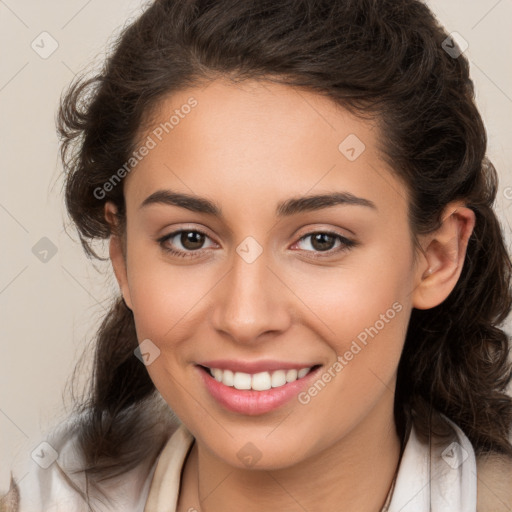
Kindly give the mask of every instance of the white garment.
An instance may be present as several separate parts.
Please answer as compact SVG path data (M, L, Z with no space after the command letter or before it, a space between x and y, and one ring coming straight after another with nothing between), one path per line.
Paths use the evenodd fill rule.
M25 466L15 480L18 485L20 499L18 512L89 512L88 499L95 512L143 512L157 461L149 468L147 464L141 465L101 486L101 490L108 496L108 502L102 497L97 497L92 493L91 499L83 497L87 487L85 474L73 472L83 466L83 461L78 449L76 435L66 435L73 422L73 418L69 418L48 434L40 450L46 453L46 458L52 456L53 450L58 453L58 458L46 468L37 463L29 455ZM75 490L73 486L80 490Z
M451 439L431 439L431 450L427 444L420 442L413 427L401 460L394 490L388 512L476 512L477 492L477 473L475 456L473 448L468 438L453 422L449 422L453 429Z
M452 429L450 437L432 439L430 445L421 441L412 427L401 461L388 512L476 512L477 482L474 450L469 440L455 424L448 422ZM179 424L161 452L156 462L149 468L137 467L104 487L104 491L110 499L110 504L93 499L89 502L99 512L115 511L130 512L176 512L181 471L194 438L184 424ZM19 482L20 496L20 512L85 512L89 510L85 500L66 481L55 463L44 469L32 461L27 475ZM55 439L52 444L59 453L58 463L76 486L84 490L86 480L70 473L80 465L73 439L60 446Z

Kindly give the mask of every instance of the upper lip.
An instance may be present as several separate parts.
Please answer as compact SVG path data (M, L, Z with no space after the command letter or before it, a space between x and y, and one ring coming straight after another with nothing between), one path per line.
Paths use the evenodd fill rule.
M214 368L226 370L230 370L234 372L241 372L250 374L280 370L309 368L317 365L319 363L304 363L270 360L251 361L233 360L222 359L220 360L216 360L204 361L196 364L210 368Z

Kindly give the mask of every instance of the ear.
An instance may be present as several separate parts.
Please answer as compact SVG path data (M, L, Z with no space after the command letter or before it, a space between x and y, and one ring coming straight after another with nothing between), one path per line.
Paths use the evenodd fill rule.
M435 232L419 237L419 241L422 248L417 267L417 276L415 282L416 286L412 294L412 306L418 309L430 309L442 303L454 289L462 271L465 258L468 241L475 224L475 213L461 202L453 202L448 204L443 212L441 225Z
M125 255L124 254L122 241L118 229L117 207L110 201L106 201L104 210L105 218L111 227L111 234L109 244L109 253L115 276L121 291L124 301L128 308L132 309L132 305L131 300L127 276Z

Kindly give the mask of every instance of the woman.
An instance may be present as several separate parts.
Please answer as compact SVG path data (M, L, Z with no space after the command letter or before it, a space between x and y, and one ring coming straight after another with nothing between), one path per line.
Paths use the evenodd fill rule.
M486 158L486 132L475 105L466 57L444 49L457 47L424 4L417 0L184 1L158 0L125 30L99 76L76 81L63 99L59 117L63 161L67 171L66 203L88 255L96 256L91 244L97 239L109 239L110 257L121 293L99 330L90 397L47 441L60 457L46 468L34 465L18 486L12 482L7 510L229 511L234 510L480 511L511 510L512 400L505 392L511 377L508 338L500 326L511 309L510 262L493 206L497 186L495 169Z

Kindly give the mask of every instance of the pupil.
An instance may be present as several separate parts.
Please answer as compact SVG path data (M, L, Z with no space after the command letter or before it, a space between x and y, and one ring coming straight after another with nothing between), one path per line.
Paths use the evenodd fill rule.
M328 250L331 248L334 236L324 233L319 233L315 235L314 234L312 244L314 248L321 251L324 250Z
M205 237L201 233L188 231L190 232L183 232L181 235L181 242L184 247L191 250L201 248L204 241L203 238Z

